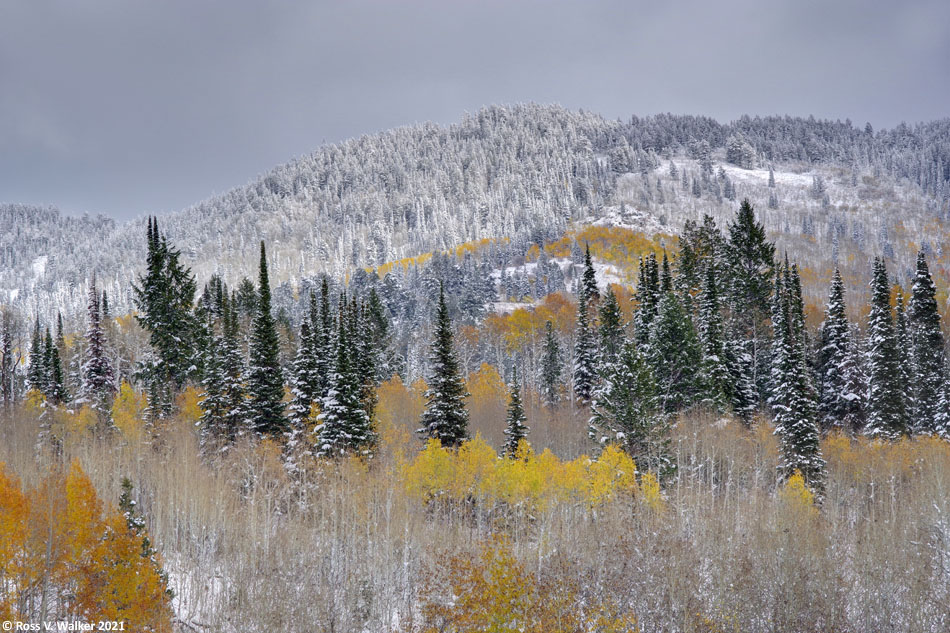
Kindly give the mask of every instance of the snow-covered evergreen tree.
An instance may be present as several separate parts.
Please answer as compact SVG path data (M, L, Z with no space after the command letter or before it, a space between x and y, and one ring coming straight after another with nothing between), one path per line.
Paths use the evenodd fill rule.
M615 294L609 287L599 308L599 322L598 326L599 340L599 362L601 366L612 365L616 360L625 337L623 316Z
M670 290L663 294L658 307L658 313L652 325L646 355L647 362L651 366L660 391L660 401L664 411L669 412L680 410L695 402L702 392L702 356L701 347L692 322L678 297Z
M908 312L911 343L913 402L911 417L920 432L931 433L936 431L940 399L944 384L945 345L936 298L936 289L930 273L925 254L921 251L917 254L916 271Z
M639 263L638 280L635 297L637 304L634 316L634 332L637 342L642 346L648 344L650 328L656 316L660 295L659 269L655 254L651 253L645 258L641 258Z
M561 379L563 371L563 362L561 356L560 346L552 325L551 321L547 321L545 325L545 339L541 364L541 372L540 381L542 398L545 405L552 408L557 406L560 400L561 392Z
M723 411L733 403L733 381L729 371L723 336L723 323L715 265L706 265L704 281L699 299L698 329L702 346L702 360L703 382L705 389L705 397L717 410Z
M288 408L290 420L295 433L306 428L314 404L320 396L320 379L317 369L317 346L315 342L315 336L319 334L314 329L309 317L301 323L298 349L293 364L293 371L291 393L293 397ZM316 303L315 296L311 293L311 302Z
M895 438L906 432L906 417L904 407L896 336L890 302L890 286L884 260L875 257L873 268L871 307L868 318L867 339L866 343L867 349L868 385L866 433L872 437Z
M101 416L108 416L111 406L111 401L116 389L113 368L107 352L107 345L101 319L100 304L100 296L96 288L95 274L93 276L90 285L88 311L88 325L86 335L86 360L83 366L83 375L82 398L99 411Z
M600 297L596 279L595 270L593 264L589 244L585 246L584 265L584 269L581 284L580 294L584 295L588 302L596 300Z
M660 410L660 399L656 382L649 366L639 353L635 342L626 339L615 362L604 374L604 379L594 395L588 427L589 438L601 447L613 443L619 444L634 460L640 470L667 473L671 464L667 449L667 420Z
M529 431L521 394L521 385L518 380L517 365L512 368L512 378L509 387L509 400L504 431L505 441L502 452L509 457L514 457L517 452L519 442L526 438Z
M444 287L440 285L439 297L435 318L435 336L431 346L430 371L427 390L425 395L427 404L421 420L422 426L417 432L428 438L440 440L443 446L457 448L468 436L468 413L464 401L468 394L461 374L459 365L454 349L452 327L445 299Z
M360 399L360 387L348 325L345 300L340 301L336 342L335 366L329 377L329 388L327 394L322 400L317 429L318 434L317 451L320 456L334 457L351 453L371 455L375 438L371 426L371 421Z
M833 274L825 315L825 319L820 328L821 347L819 351L819 391L822 426L826 429L837 427L852 430L856 428L861 405L862 395L853 391L854 384L853 347L849 323L847 319L844 295L844 284L837 267Z
M284 393L282 374L279 359L279 342L276 324L271 307L271 291L269 281L265 247L262 240L260 248L260 260L257 305L252 327L246 383L248 419L252 427L258 435L282 438L288 426L284 413L283 397Z
M589 323L588 311L589 307L587 294L581 291L578 301L578 311L573 358L573 370L572 374L574 395L582 402L589 402L596 384L597 360L598 353L594 333Z

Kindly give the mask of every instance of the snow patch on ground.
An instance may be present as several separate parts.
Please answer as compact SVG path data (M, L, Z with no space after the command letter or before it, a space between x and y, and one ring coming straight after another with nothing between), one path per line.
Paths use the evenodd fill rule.
M528 309L532 308L534 304L526 302L497 302L490 304L492 312L503 315L512 313L520 308Z

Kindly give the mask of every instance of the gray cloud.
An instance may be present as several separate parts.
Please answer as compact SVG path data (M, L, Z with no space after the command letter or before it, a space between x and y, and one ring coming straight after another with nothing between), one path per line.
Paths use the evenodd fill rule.
M744 113L781 113L869 121L878 126L944 117L950 91L945 62L950 58L950 4L944 1L892 2L792 0L787 2L731 1L628 2L483 0L318 2L270 0L10 0L0 4L0 200L55 204L70 212L100 212L122 218L181 207L244 182L275 165L330 141L419 121L452 122L486 104L521 101L554 102L615 117L666 112L706 114L726 121Z

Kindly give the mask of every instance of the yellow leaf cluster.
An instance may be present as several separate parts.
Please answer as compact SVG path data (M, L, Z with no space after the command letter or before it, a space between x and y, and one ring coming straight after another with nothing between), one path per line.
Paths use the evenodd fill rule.
M144 394L135 391L127 381L123 381L113 403L112 412L113 422L126 439L133 441L141 441L144 431L144 411L147 405L147 400Z
M53 619L113 620L125 622L128 631L170 632L172 614L166 585L157 568L158 559L143 556L143 536L129 529L125 516L113 508L105 508L88 477L76 460L67 471L54 470L33 489L24 493L17 478L6 473L4 465L0 463L0 618L28 620L36 618L38 605L49 602Z
M557 503L582 503L592 508L623 496L634 496L640 493L634 461L618 447L608 446L596 461L584 456L564 462L547 449L538 456L524 440L514 457L500 456L479 435L463 444L457 452L443 448L438 440L430 440L422 451L402 469L402 478L406 491L410 496L426 501L437 499L458 502L474 500L486 508L497 504L532 512L541 511ZM658 483L654 497L659 500Z

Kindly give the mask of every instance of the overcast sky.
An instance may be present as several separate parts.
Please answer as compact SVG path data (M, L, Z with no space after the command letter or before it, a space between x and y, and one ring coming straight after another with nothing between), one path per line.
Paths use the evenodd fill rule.
M70 213L103 213L120 219L178 209L248 181L272 167L334 140L427 120L448 124L486 104L531 101L587 109L615 119L661 112L705 114L726 122L744 113L812 115L886 126L950 116L950 4L947 0L633 1L406 0L334 2L263 0L0 0L0 201L53 204Z

